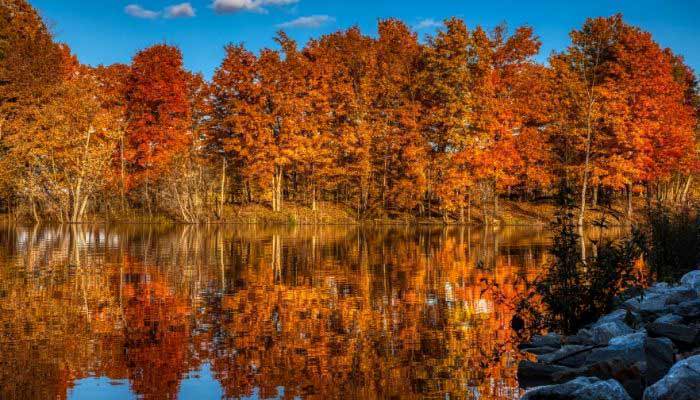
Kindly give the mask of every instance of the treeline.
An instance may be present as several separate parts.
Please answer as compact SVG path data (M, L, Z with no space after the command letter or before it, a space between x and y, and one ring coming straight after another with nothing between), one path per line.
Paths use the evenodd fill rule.
M36 220L82 221L90 214L123 215L128 210L166 214L186 222L223 220L234 206L261 202L280 212L289 201L316 209L321 202L335 202L353 210L359 218L406 215L464 221L470 218L472 204L480 206L486 220L497 217L499 198L531 200L552 197L563 185L578 195L581 222L588 206L615 198L625 198L631 215L634 195L666 202L685 202L699 164L696 143L699 104L696 77L679 56L655 43L650 34L625 23L620 15L590 19L571 33L571 44L562 52L552 54L546 65L535 61L541 43L531 28L468 29L462 20L453 18L424 43L403 22L393 19L380 21L376 38L352 28L310 40L302 49L281 31L276 38L277 46L254 54L241 45L230 45L211 82L184 69L179 49L162 43L139 52L129 65L81 66L66 45L57 44L32 7L23 0L4 0L0 6L0 199L4 210Z

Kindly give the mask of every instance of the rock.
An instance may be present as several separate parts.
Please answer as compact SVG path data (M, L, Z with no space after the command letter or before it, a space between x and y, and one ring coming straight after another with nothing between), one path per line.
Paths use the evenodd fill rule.
M700 341L700 328L679 323L654 322L647 325L646 328L649 334L654 337L663 337L668 338L682 347L687 347L697 343Z
M628 300L623 303L623 308L635 312L640 313L642 317L657 316L669 313L673 305L695 300L700 301L698 298L698 291L685 286L670 287L667 285L658 284L648 289L642 296L635 297Z
M599 318L597 322L592 325L594 326L599 325L604 323L613 322L617 321L625 324L631 327L636 326L641 323L641 319L640 315L636 313L626 309L618 309L609 314L603 316Z
M592 338L591 332L586 329L581 329L577 334L569 336L563 338L562 343L566 344L575 345L593 345L595 344Z
M700 270L696 270L688 273L681 278L681 285L694 290L700 291Z
M639 313L644 317L650 315L663 315L671 312L671 306L667 304L667 300L671 297L671 293L668 290L663 292L649 292L640 297L636 297L628 300L623 303L623 307L628 310Z
M663 377L669 370L672 366L675 360L674 353L674 346L670 339L666 338L648 338L645 339L644 347L646 362L645 382L647 386L655 383Z
M610 322L617 321L624 322L628 312L628 310L622 309L618 309L609 314L600 317L594 325Z
M647 289L648 292L654 292L665 291L669 289L670 285L666 282L657 282Z
M544 386L532 389L524 394L521 400L559 400L563 399L580 400L631 400L630 396L626 393L623 387L615 380L609 380L605 381L592 377L580 377L568 382L558 385Z
M639 362L645 362L644 349L644 342L647 335L645 331L639 332L617 337L611 339L608 346L594 349L588 356L586 360L586 364L592 364L607 361L614 359L619 359L630 365Z
M519 346L521 349L543 347L550 347L557 348L561 347L562 337L555 333L550 333L544 336L540 335L534 335L529 343L522 344Z
M522 351L535 355L543 355L555 352L559 349L558 348L548 347L534 347L532 348L526 348Z
M700 315L700 299L695 300L687 301L681 303L674 307L673 313L683 317L686 319L697 319Z
M667 314L658 318L653 322L658 323L672 323L670 324L680 323L683 321L683 317L673 314Z
M583 366L590 352L595 348L594 346L578 345L566 345L555 352L538 356L538 363L556 364L574 368Z
M537 363L526 360L520 362L518 365L517 375L520 386L524 388L561 382L562 376L570 376L572 372L572 369L564 366Z
M635 331L623 322L615 320L610 322L606 322L594 325L590 330L591 338L594 343L604 345L609 343L611 339L621 336L628 335Z
M575 371L579 372L577 376L593 376L602 379L614 379L620 383L629 395L636 399L641 399L645 387L644 382L644 376L647 368L645 362L639 362L629 363L621 359L614 358L609 360L598 362Z
M647 388L644 393L643 400L697 400L700 396L700 356L694 356L678 362L671 368L667 375L653 385Z
M669 296L666 301L666 304L679 304L684 302L698 299L698 293L696 290L690 289L682 286L671 289L669 292Z

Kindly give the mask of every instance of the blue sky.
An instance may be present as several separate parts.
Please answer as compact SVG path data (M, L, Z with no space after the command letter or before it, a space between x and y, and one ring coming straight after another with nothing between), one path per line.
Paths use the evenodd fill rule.
M49 23L59 40L68 43L83 63L95 65L129 61L136 51L153 44L165 42L179 46L183 51L186 67L210 77L221 60L224 44L242 42L251 50L274 46L272 39L281 26L288 34L302 43L313 37L357 24L367 34L376 34L376 20L389 17L398 17L416 29L422 37L435 32L440 21L451 16L459 16L471 27L479 25L489 28L504 22L511 28L525 24L532 26L543 43L540 59L545 60L552 51L564 49L568 43L568 31L579 27L588 16L607 16L621 11L628 22L651 32L660 44L683 56L696 73L700 71L700 0L651 1L647 0L601 1L597 0L579 1L546 0L541 1L403 0L188 0L30 0Z

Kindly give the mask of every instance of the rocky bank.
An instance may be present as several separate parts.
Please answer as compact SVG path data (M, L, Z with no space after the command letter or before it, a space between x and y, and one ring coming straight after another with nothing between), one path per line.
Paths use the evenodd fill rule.
M679 285L673 286L659 282L638 296L625 301L618 309L571 336L552 334L534 337L530 342L521 345L521 350L536 356L536 361L522 361L518 368L518 377L522 387L529 388L523 396L523 400L629 400L633 399L656 400L700 400L700 269L684 276Z

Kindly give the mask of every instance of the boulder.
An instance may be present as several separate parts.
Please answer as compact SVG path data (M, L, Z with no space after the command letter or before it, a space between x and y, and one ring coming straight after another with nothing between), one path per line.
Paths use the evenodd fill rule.
M596 363L577 370L579 376L590 376L602 379L614 379L620 383L629 395L636 399L641 399L645 387L644 378L647 367L645 362L638 362L630 363L622 359L613 358L608 360L602 361Z
M675 360L675 351L674 346L671 340L667 338L651 338L649 337L645 339L644 348L646 362L645 383L647 386L655 383L663 377L669 370L672 366Z
M555 352L559 349L558 348L548 347L544 346L546 347L539 347L525 348L523 351L530 354L537 355L543 355Z
M550 384L560 382L564 377L573 376L573 370L567 367L558 365L553 365L541 363L537 363L526 360L519 362L517 373L518 381L521 387L527 388L530 387Z
M647 325L646 328L650 336L657 337L663 337L668 338L681 347L687 348L688 347L698 343L700 340L700 329L696 326L686 325L679 323L655 322Z
M697 319L700 315L700 299L695 299L697 300L692 300L683 302L673 307L673 313L683 317L685 319Z
M592 377L580 377L571 381L558 385L544 386L532 389L524 394L521 400L559 400L563 399L590 400L631 400L630 396L626 393L623 387L616 381L611 379L606 381Z
M681 285L696 291L700 291L700 270L696 270L688 273L681 278Z
M617 337L611 339L608 346L594 349L586 359L586 364L592 364L617 359L621 360L630 365L639 362L645 362L644 347L644 343L647 336L645 331L639 332Z
M680 323L683 321L683 317L673 314L667 314L658 318L653 322L658 323L670 323L674 324L676 323Z
M595 346L577 345L566 345L554 352L538 356L537 360L541 363L556 364L574 368L581 367L585 362L590 352L595 349Z
M522 349L544 347L550 347L557 348L561 347L562 341L562 337L555 333L550 333L544 336L538 335L533 336L530 342L522 344L519 347Z
M680 361L672 367L666 376L645 390L643 400L695 400L700 398L700 354Z
M671 307L666 301L671 297L672 293L669 291L659 291L657 292L648 292L640 297L635 297L624 302L623 307L628 310L641 314L642 317L647 317L651 315L663 315L671 312Z
M664 291L668 290L671 286L666 282L657 282L650 286L647 290L647 292L655 292Z
M614 320L610 322L596 323L589 331L591 336L591 340L596 344L603 345L608 344L613 338L631 334L635 331L622 321Z
M577 334L565 337L561 340L564 344L577 345L593 345L595 344L592 338L591 332L587 329L581 329Z
M601 316L594 325L615 321L619 321L624 323L627 315L629 311L625 309L618 309L608 314Z
M672 288L668 293L669 295L666 301L667 304L679 304L687 301L698 300L698 291L681 286Z

